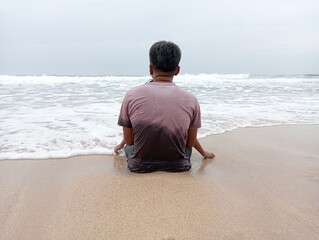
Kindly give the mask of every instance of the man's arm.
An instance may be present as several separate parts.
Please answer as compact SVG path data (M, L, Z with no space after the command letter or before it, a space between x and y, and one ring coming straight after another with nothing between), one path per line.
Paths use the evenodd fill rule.
M197 139L196 142L194 146L195 149L205 158L213 158L215 157L214 153L208 152L203 149L199 141Z
M197 139L197 130L199 129L195 128L191 128L189 129L188 130L188 135L187 144L186 142L187 147L191 148L194 147L195 144Z
M133 145L134 144L133 135L133 129L131 128L123 127L123 134L125 143L129 145Z

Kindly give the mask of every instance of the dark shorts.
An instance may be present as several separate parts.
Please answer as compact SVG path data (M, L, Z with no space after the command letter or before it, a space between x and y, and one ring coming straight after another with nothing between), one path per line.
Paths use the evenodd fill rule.
M125 145L124 149L127 159L128 163L128 167L131 172L135 172L144 173L158 171L179 172L187 171L190 170L191 166L190 159L192 153L192 149L187 147L186 147L185 151L186 157L187 158L176 161L163 161L159 160L147 161L139 159L132 159L131 155L133 151L134 145Z

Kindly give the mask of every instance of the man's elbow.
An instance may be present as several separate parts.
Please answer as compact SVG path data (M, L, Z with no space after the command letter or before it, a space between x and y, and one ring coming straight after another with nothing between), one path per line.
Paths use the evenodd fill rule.
M132 145L134 144L133 137L133 133L132 128L129 128L123 127L123 130L124 140L127 145Z
M197 139L197 127L195 130L195 128L193 129L189 129L188 132L187 144L186 144L188 148L190 148L194 147L195 144Z
M133 145L134 142L133 141L130 137L129 139L124 138L125 142L125 144L129 145Z

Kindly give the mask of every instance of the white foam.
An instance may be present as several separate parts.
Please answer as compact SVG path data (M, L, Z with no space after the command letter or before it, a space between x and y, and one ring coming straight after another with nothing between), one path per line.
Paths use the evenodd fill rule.
M0 76L0 159L13 159L63 157L88 154L112 154L114 146L120 142L122 137L122 129L116 125L121 102L127 90L143 83L150 79L148 76L113 76L83 77L61 76ZM185 89L193 93L198 99L201 105L202 115L202 127L199 132L199 137L230 131L239 127L245 127L266 126L284 124L319 124L319 79L315 77L308 78L300 76L278 77L261 76L256 77L245 74L234 75L204 74L195 75L185 74L175 78L175 83Z

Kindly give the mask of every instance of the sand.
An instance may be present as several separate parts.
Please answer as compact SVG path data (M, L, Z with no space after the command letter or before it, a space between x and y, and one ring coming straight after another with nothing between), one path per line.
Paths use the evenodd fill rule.
M193 168L191 172L183 173L168 173L160 172L148 174L137 174L128 172L124 158L116 156L84 156L65 159L25 160L0 160L0 239L161 239L308 239L319 239L319 125L292 125L260 128L247 128L209 137L201 140L204 148L215 153L217 158L210 160L203 160L198 153L194 153L192 159Z

